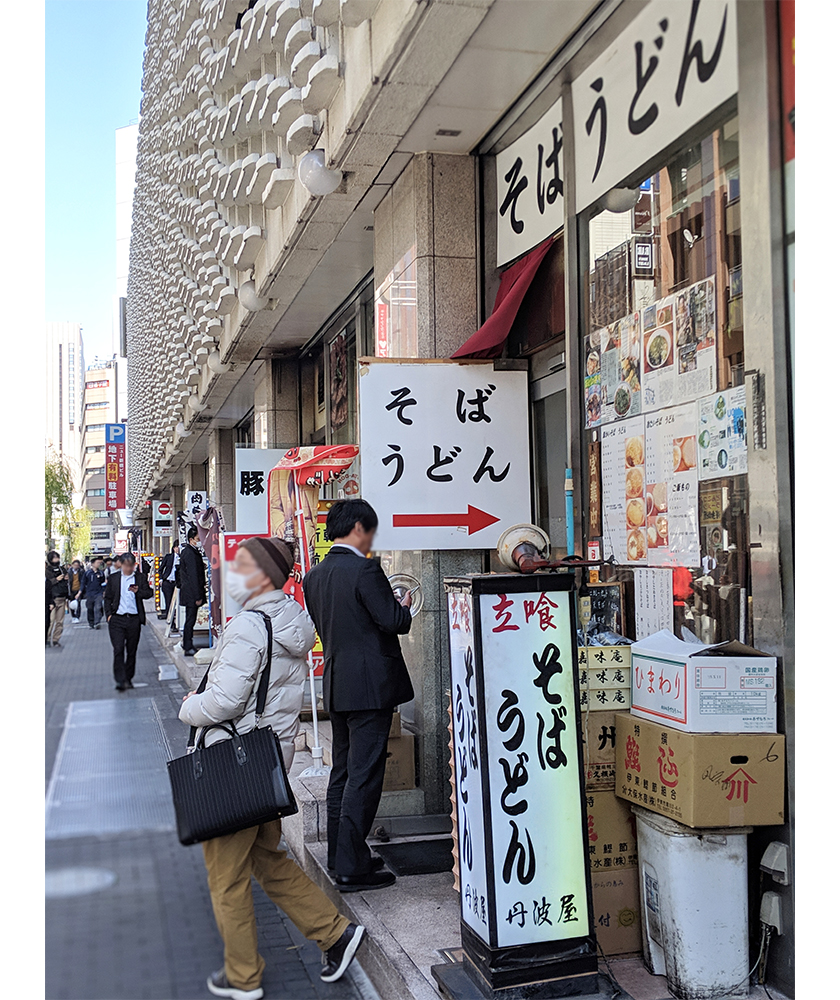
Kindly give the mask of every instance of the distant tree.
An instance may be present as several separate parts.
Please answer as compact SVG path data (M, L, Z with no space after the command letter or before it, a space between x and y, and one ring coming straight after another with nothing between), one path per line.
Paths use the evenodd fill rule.
M62 555L63 561L67 563L77 558L81 560L89 552L91 543L91 527L95 512L87 508L74 508L67 506L57 518L56 524L59 534L65 538Z
M63 516L68 519L72 501L73 482L71 473L65 461L57 457L46 457L45 464L45 543L47 548L51 547L54 540L53 531L53 525Z

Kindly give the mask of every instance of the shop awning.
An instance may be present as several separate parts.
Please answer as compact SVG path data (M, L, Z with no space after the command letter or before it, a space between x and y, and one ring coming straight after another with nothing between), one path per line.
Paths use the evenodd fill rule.
M509 268L503 273L492 313L481 327L453 354L451 358L473 358L486 359L499 357L523 299L542 261L554 242L553 238L549 238Z

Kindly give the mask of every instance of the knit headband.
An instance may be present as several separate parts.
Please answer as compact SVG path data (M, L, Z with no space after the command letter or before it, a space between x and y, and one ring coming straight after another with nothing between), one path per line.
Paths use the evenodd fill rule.
M282 539L274 537L269 539L257 537L252 537L241 543L240 547L244 548L252 555L260 569L268 576L278 589L282 589L286 582L293 567L293 554L288 543Z

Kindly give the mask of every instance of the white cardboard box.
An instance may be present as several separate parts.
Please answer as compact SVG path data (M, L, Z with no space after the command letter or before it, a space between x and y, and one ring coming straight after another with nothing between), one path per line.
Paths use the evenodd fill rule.
M632 645L631 715L690 733L777 733L777 659L735 641L713 645L704 645L684 642L667 630L662 630Z

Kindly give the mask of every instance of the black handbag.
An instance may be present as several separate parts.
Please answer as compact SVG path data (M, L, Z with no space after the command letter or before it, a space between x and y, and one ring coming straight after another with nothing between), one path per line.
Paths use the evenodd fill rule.
M233 722L205 726L195 746L196 727L191 727L187 755L169 761L167 765L171 785L179 839L182 844L189 845L229 834L297 813L298 808L288 780L279 739L270 727L258 728L240 736ZM258 724L266 705L273 650L273 634L270 618L263 612L254 610L264 618L268 634L267 659L258 682L256 720ZM205 747L206 732L215 728L223 729L233 737ZM209 669L198 687L197 694L205 690Z

